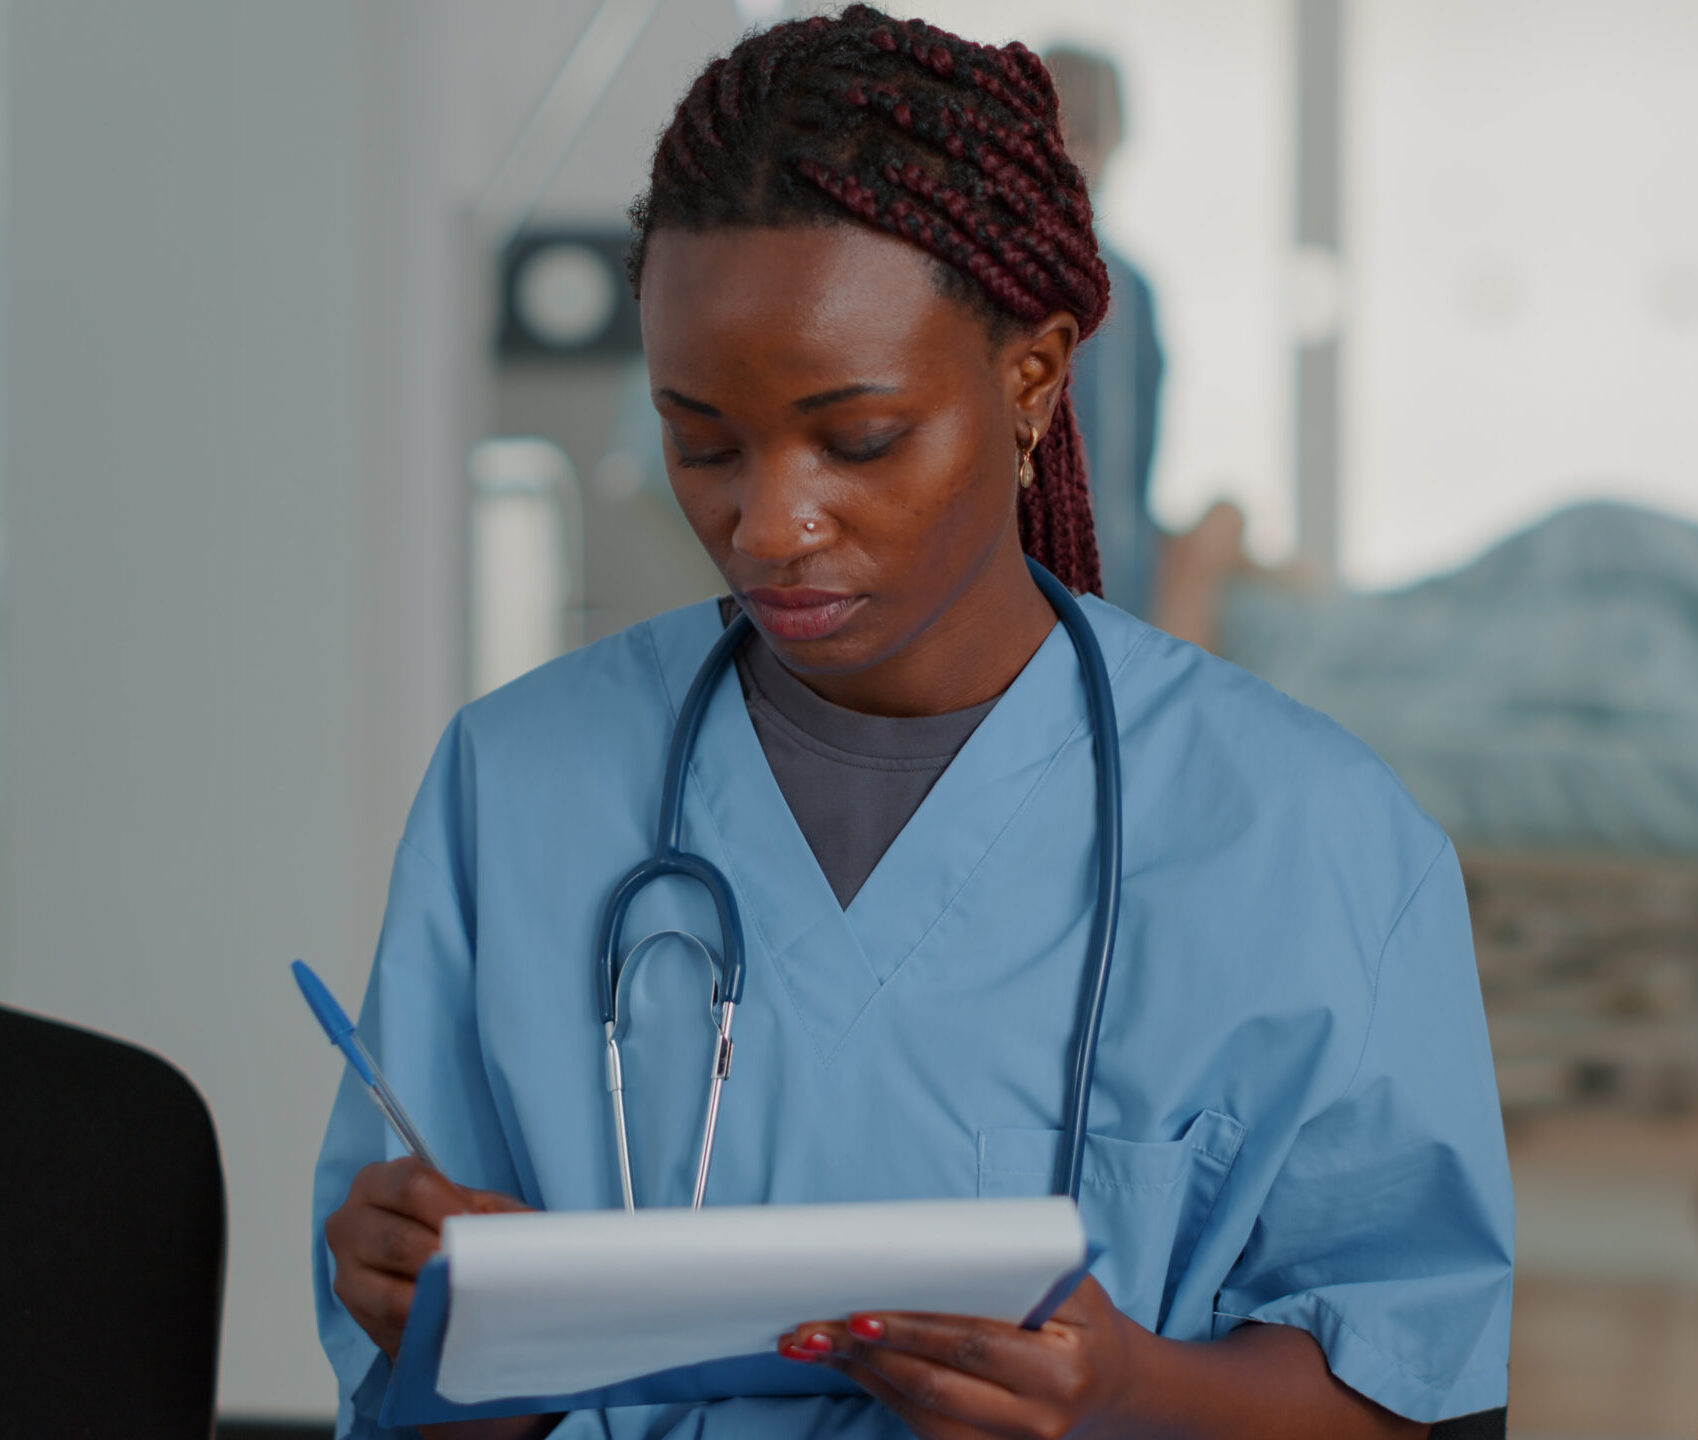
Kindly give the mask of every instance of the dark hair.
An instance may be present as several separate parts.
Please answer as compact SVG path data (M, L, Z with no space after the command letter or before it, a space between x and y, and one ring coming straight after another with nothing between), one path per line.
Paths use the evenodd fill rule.
M856 3L839 16L790 21L747 36L726 56L713 60L693 83L656 147L648 192L632 206L631 284L639 285L648 238L667 226L697 232L732 226L772 226L859 221L916 244L937 260L944 289L980 310L995 337L1063 309L1077 317L1083 337L1095 330L1108 306L1109 281L1097 249L1085 180L1062 146L1056 92L1042 62L1024 45L987 46ZM1023 548L1076 592L1102 592L1084 449L1066 389L1052 423L1034 454L1038 481L1019 495L1019 521Z

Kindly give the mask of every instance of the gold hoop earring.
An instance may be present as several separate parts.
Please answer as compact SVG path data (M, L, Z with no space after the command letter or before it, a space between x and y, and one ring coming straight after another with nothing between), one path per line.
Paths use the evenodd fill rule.
M1019 455L1017 466L1017 477L1019 485L1022 489L1031 487L1036 477L1032 455L1040 438L1034 428L1028 432L1029 438L1026 444L1017 444Z

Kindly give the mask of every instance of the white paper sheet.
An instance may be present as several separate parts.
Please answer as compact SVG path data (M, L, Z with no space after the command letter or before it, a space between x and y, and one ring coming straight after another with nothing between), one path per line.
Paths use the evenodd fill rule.
M846 1205L719 1207L696 1212L668 1209L453 1217L443 1227L451 1290L437 1389L446 1399L467 1404L518 1396L576 1393L676 1367L767 1351L793 1326L871 1309L967 1314L1018 1321L1031 1312L1059 1279L1084 1263L1086 1242L1075 1205L1064 1197L898 1202Z

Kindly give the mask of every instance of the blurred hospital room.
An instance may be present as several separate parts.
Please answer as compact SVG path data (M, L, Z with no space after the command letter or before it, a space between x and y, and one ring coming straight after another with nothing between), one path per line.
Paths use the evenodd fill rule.
M337 1388L315 1335L309 1243L312 1170L342 1066L295 993L288 963L303 956L346 1001L364 987L406 809L440 733L461 704L555 655L719 588L668 489L623 256L655 139L689 77L749 27L816 8L787 0L0 0L0 1005L114 1036L165 1057L200 1091L215 1123L226 1216L215 1400L224 1437L329 1436ZM1519 1440L1677 1440L1698 1426L1698 0L901 0L886 9L1054 55L1071 143L1088 151L1099 233L1116 258L1116 323L1078 383L1110 596L1334 717L1376 749L1456 842L1466 877L1519 1213L1508 1432ZM104 1171L100 1149L67 1161L56 1187L96 1186L117 1206L162 1178ZM13 1176L1 1247L51 1244L54 1207L20 1202ZM0 1158L42 1094L14 1079L0 1099Z

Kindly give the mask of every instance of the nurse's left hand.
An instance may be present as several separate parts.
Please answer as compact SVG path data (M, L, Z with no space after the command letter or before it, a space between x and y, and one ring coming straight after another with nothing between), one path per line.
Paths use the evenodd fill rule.
M1116 1308L1100 1284L1088 1276L1042 1328L1030 1331L1008 1323L965 1317L919 1314L883 1314L799 1327L780 1343L781 1354L838 1369L897 1414L908 1427L926 1440L965 1440L986 1435L1051 1440L1125 1434L1126 1389L1138 1336L1145 1333Z

